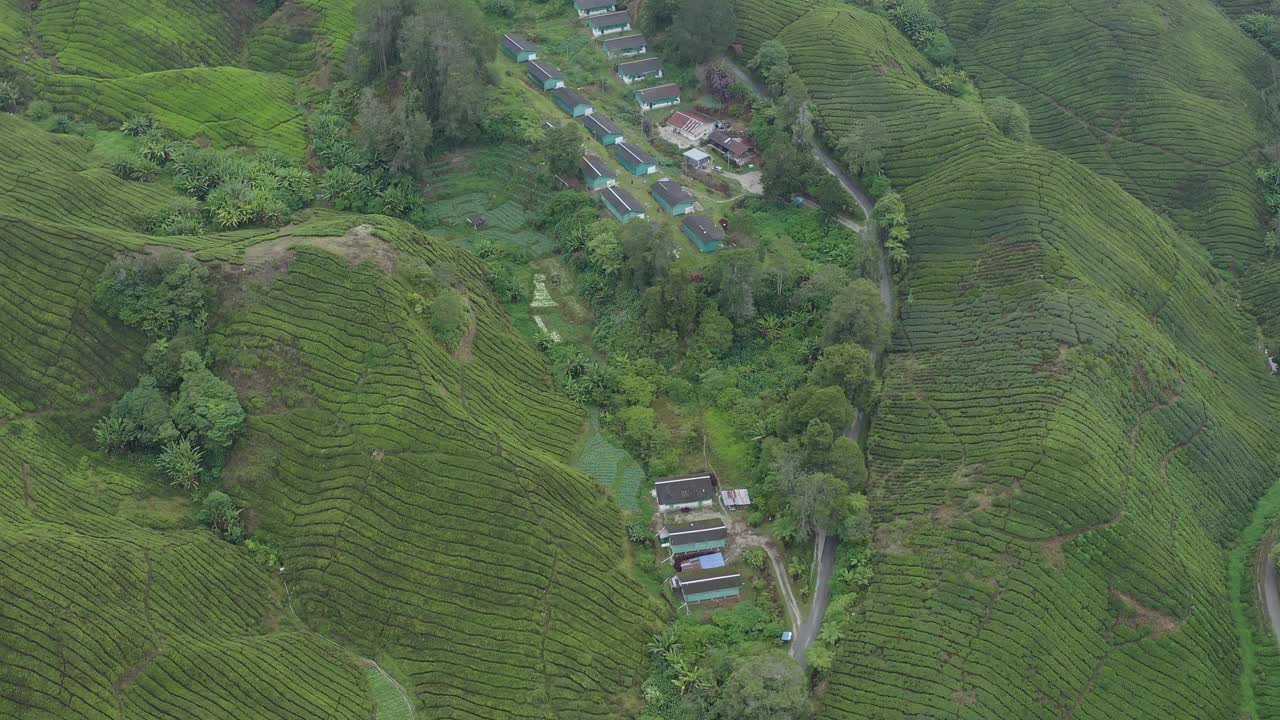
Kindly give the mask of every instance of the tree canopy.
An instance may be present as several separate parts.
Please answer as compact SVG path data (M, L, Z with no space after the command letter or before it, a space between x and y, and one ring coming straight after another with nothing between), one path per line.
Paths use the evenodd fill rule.
M672 23L671 38L677 52L682 59L691 63L702 63L724 51L736 36L737 28L736 12L732 0L697 0L693 2L684 2L675 13Z
M738 659L732 672L722 688L715 708L716 716L722 720L804 720L811 712L806 680L800 666L783 651L775 652Z

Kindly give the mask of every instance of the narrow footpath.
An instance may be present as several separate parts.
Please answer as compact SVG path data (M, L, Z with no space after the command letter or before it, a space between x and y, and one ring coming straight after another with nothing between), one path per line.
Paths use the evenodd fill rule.
M811 145L815 157L857 203L867 221L861 224L849 218L837 215L836 220L846 227L862 234L867 243L873 243L878 250L880 266L880 294L887 318L891 324L894 316L892 287L886 251L875 228L874 217L874 203L870 197L836 161L825 146L816 140ZM795 625L798 629L793 637L790 655L807 668L805 650L816 638L830 600L830 579L833 573L838 539L820 533L815 544L815 561L816 581L811 608L804 623ZM741 82L761 97L770 97L767 89L733 60L725 55L721 60L724 67ZM858 442L866 430L866 418L861 409L856 407L854 421L846 431L845 436ZM879 364L880 356L879 350L872 350L872 365ZM1277 613L1280 613L1280 597L1277 597ZM1280 629L1276 636L1280 642Z

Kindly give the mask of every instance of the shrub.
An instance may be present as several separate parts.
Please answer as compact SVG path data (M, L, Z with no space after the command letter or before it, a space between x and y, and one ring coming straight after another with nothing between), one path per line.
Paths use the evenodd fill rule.
M189 439L184 438L178 441L166 444L159 458L157 463L172 485L178 486L190 491L197 489L199 485L199 477L201 469L202 453L198 447L193 446Z
M127 135L134 136L142 136L152 132L158 129L158 124L155 118L149 115L136 115L128 118L121 124L120 130Z
M209 270L193 259L175 252L143 257L128 254L119 256L109 263L95 285L94 304L106 314L156 337L169 336L186 323L202 328L206 318L206 282Z
M211 491L200 503L197 515L197 521L207 525L225 539L238 544L243 538L244 531L240 521L241 511L226 493L218 491Z
M652 545L653 539L653 535L648 524L641 520L636 520L627 524L626 529L626 533L629 541L635 544L643 546L648 546Z
M432 302L430 312L432 331L441 344L451 351L457 349L466 332L469 322L469 312L466 304L458 293L451 288L444 291Z
M222 229L233 229L251 223L258 214L257 194L248 184L238 181L221 184L209 193L206 200L209 216L214 225Z
M767 553L763 548L757 547L752 547L745 550L742 555L743 562L748 566L758 571L763 570L767 562Z
M321 181L321 192L337 210L362 210L369 204L370 194L367 178L349 167L341 166L327 171Z
M968 85L968 76L963 70L947 67L942 67L932 70L926 79L927 83L936 90L955 96L963 95Z
M1028 116L1024 108L1016 102L1008 98L998 97L983 101L983 107L984 113L988 118L1005 137L1016 142L1029 142L1031 138Z
M144 157L129 157L114 161L110 167L111 172L122 179L132 181L148 182L154 180L160 171L159 166L154 162Z
M48 100L34 100L27 106L26 115L31 121L41 121L50 117L53 113L53 106Z
M17 84L9 80L0 78L0 110L11 111L15 110L22 100L22 94Z
M50 128L50 132L57 134L71 134L75 129L72 118L66 114L56 114L53 118Z
M136 439L136 431L124 417L112 415L100 419L94 426L93 431L97 443L100 448L109 453L122 449Z

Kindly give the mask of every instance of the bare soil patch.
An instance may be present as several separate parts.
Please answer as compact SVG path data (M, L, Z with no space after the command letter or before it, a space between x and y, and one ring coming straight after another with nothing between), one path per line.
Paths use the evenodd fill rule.
M1113 590L1112 595L1134 611L1134 616L1127 618L1122 618L1120 622L1131 627L1147 627L1151 629L1153 637L1158 638L1177 630L1181 627L1182 621L1165 612L1146 607L1135 598L1127 594Z

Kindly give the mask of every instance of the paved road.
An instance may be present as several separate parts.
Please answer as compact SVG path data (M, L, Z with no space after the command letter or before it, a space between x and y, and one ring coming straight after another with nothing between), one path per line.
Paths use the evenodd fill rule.
M858 204L866 220L865 226L843 216L836 216L837 221L874 242L879 251L880 269L880 294L887 318L892 324L893 314L893 296L887 254L876 230L873 218L874 202L834 159L828 149L816 141L811 144L814 156ZM815 548L817 577L812 604L807 619L793 637L791 654L802 666L806 666L805 651L816 637L830 599L830 579L833 573L838 539L819 534ZM722 58L723 65L741 82L763 97L768 97L767 89L728 56ZM856 409L855 419L844 435L857 442L865 431L866 418L861 409ZM880 354L878 350L872 350L872 365L878 364Z

